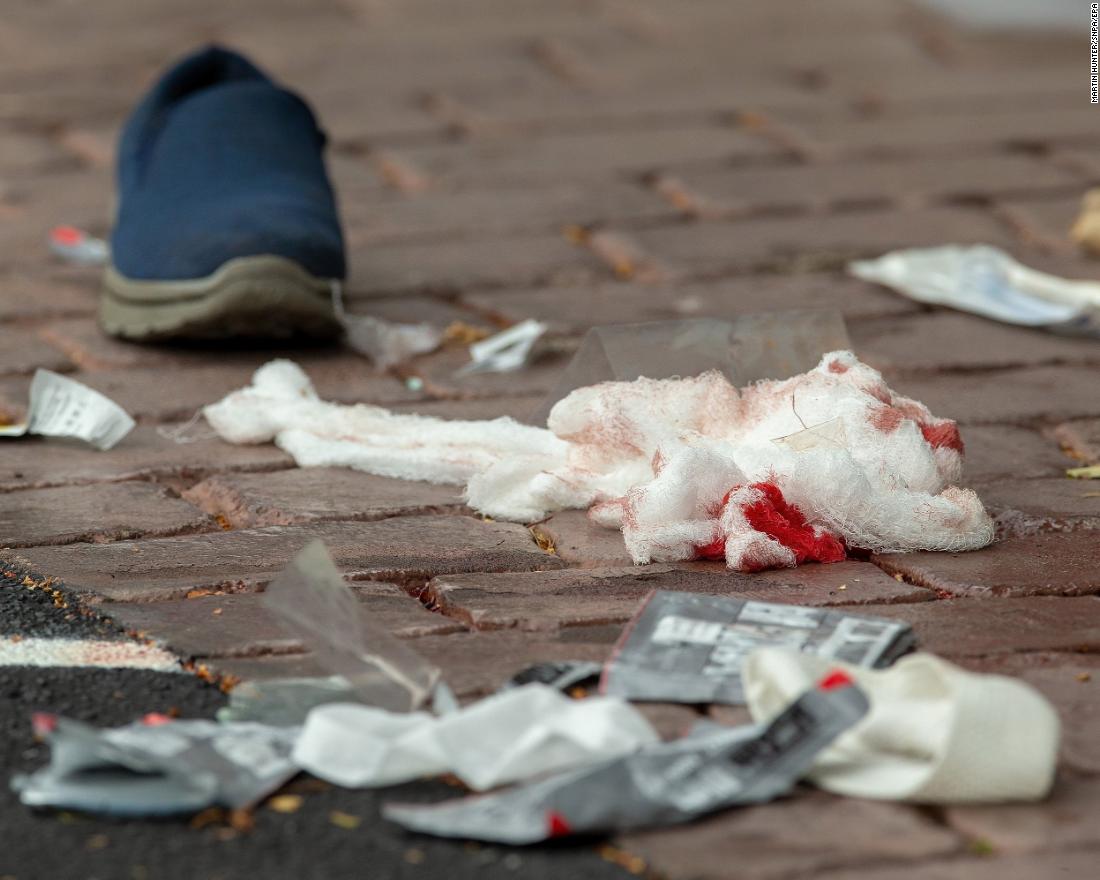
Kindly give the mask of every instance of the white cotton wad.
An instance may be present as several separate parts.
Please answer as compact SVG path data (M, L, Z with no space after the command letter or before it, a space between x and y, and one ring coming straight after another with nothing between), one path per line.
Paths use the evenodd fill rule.
M238 443L276 442L302 466L346 466L384 476L464 485L471 507L497 519L532 522L560 509L586 508L595 523L621 529L634 562L722 558L730 568L746 571L844 559L847 548L886 551L978 549L993 540L993 523L974 492L955 486L962 473L962 441L954 421L935 417L920 403L893 393L880 374L846 351L827 353L815 369L786 380L759 382L739 390L715 370L692 378L603 383L575 390L553 407L545 430L502 418L489 421L454 421L392 413L377 406L332 404L319 400L304 372L288 361L274 361L257 371L253 384L204 409L206 418L223 439Z
M499 693L439 718L423 713L399 714L359 704L335 703L312 709L295 747L293 758L299 767L327 781L346 787L379 787L451 771L473 790L484 790L546 773L569 769L621 756L658 742L660 737L645 718L627 702L608 696L574 700L547 685L531 684Z
M544 462L564 459L566 445L545 430L523 425L507 418L485 421L452 421L414 415L395 414L379 406L330 404L319 399L304 371L291 361L275 360L258 369L251 384L204 408L204 416L221 438L234 443L257 443L274 441L303 467L344 466L388 477L461 485L497 463L529 457Z
M912 654L883 670L856 667L815 655L770 648L751 653L741 672L747 702L755 722L764 723L776 715L827 672L840 666L870 698L869 714L820 754L808 779L823 789L847 796L938 804L990 803L1039 800L1048 794L1055 776L1061 724L1051 705L1032 687L1012 677L971 673L930 654Z

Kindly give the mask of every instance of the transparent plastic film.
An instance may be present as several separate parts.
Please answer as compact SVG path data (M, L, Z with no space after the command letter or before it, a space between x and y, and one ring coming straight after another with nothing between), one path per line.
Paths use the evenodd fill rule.
M323 543L316 540L305 547L264 593L264 604L288 629L305 642L320 663L331 672L344 678L363 702L393 711L403 712L418 708L428 701L440 680L440 671L403 643L370 620L368 612L345 583Z
M746 315L732 320L697 319L603 326L590 329L572 360L563 373L557 385L531 418L533 424L544 425L552 407L574 390L607 381L632 381L639 378L658 379L695 376L717 369L736 387L763 379L785 379L813 368L827 352L851 347L842 316L833 310L793 310Z

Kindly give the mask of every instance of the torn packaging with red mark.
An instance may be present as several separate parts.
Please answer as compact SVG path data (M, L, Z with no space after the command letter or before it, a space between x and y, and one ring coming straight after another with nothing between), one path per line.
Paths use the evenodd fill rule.
M109 258L109 246L106 241L95 237L76 227L64 225L52 228L49 235L50 250L56 255L72 263L95 266L104 265Z
M766 726L747 726L729 729L709 725L681 739L657 745L601 765L553 777L494 794L453 800L434 805L385 804L383 816L410 830L433 835L521 845L578 834L594 834L681 823L720 809L766 802L788 793L810 769L819 753L864 716L869 706L865 695L850 682L833 675L798 698Z

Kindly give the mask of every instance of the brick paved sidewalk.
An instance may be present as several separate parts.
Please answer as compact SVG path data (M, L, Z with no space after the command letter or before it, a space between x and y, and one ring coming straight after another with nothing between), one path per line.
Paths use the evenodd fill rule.
M1084 187L1100 184L1100 114L1087 103L1087 25L1076 38L974 36L900 3L872 0L778 3L762 0L350 0L141 3L102 0L93 4L23 3L0 20L0 382L0 408L17 413L36 366L65 371L116 399L140 421L135 433L109 454L37 440L5 443L0 458L0 539L30 565L129 628L222 675L284 675L312 668L308 654L262 614L256 592L311 537L322 537L377 618L442 667L462 698L485 694L523 663L556 658L601 659L639 598L656 585L817 605L856 605L912 622L924 647L976 669L1020 675L1052 699L1066 722L1062 768L1052 801L1036 806L926 810L815 794L615 842L659 875L674 878L1031 878L1091 875L1100 856L1100 590L1098 493L1061 475L1074 461L1100 463L1100 347L921 307L840 273L846 259L907 245L982 241L1010 248L1023 262L1075 277L1097 277L1100 265L1077 256L1066 235ZM619 539L569 512L529 530L473 517L451 490L341 471L297 470L275 447L232 447L210 439L178 445L158 434L239 385L273 352L134 347L102 337L95 324L96 273L55 263L45 251L46 230L62 221L106 232L114 135L129 106L168 59L210 38L237 46L310 97L332 137L331 161L351 246L353 307L389 318L502 326L530 315L549 320L568 340L601 323L823 305L843 310L859 356L884 371L894 388L963 423L968 479L998 517L1004 540L981 553L898 555L756 576L730 575L708 565L631 568ZM386 375L351 353L293 351L324 397L447 416L526 415L550 387L565 355L516 375L454 378L463 351L452 347ZM646 709L670 736L694 719L693 709L657 706Z

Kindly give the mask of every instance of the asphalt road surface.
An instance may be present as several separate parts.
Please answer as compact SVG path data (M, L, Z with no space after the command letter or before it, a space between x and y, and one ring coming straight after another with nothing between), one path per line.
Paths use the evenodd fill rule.
M374 792L342 790L303 775L292 781L281 792L301 794L302 806L294 813L278 813L262 803L251 815L252 828L234 828L226 816L197 828L191 819L117 820L57 811L33 811L23 806L7 784L0 788L0 880L44 880L48 878L80 878L84 880L228 880L266 878L361 878L371 880L446 878L592 880L632 876L600 854L594 842L512 850L410 835L379 817L383 799L436 800L462 793L448 784L423 782ZM189 674L123 669L0 665L0 756L6 777L41 766L48 758L48 748L34 738L29 721L32 711L50 711L99 726L118 726L155 711L187 718L210 718L227 699L218 689ZM56 607L48 591L30 590L9 580L0 583L0 643L19 644L18 639L120 639L110 622Z

